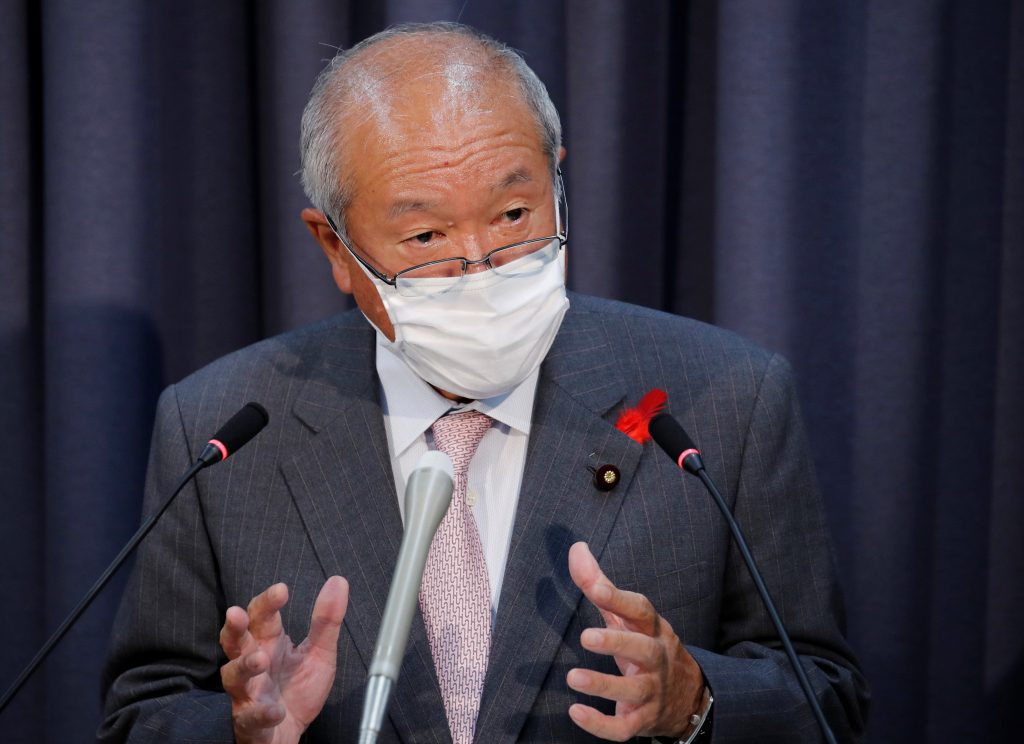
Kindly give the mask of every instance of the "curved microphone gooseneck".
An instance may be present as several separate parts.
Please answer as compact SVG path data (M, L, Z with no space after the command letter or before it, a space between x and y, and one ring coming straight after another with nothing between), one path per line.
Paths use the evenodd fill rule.
M148 517L99 578L25 668L0 700L1 713L25 683L84 612L122 564L165 512L182 489L198 472L225 459L243 446L264 428L269 420L269 415L259 403L249 402L224 424L208 442L194 464L181 478L170 495L158 508L155 513Z
M698 477L711 495L726 521L774 626L807 700L828 744L836 744L835 737L814 694L804 668L799 662L791 641L738 524L720 492L706 471L699 451L680 424L669 413L660 413L652 418L649 425L650 434L659 447L682 469Z

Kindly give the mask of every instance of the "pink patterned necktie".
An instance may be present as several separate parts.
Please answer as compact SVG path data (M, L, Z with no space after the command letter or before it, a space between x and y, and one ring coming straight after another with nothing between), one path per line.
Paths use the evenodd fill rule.
M471 744L487 666L490 643L490 588L482 544L473 514L467 503L468 468L480 442L492 423L491 418L475 410L440 417L432 426L436 448L451 458L455 475L454 491L451 504L436 534L429 552L420 593L420 603L450 729L454 744Z

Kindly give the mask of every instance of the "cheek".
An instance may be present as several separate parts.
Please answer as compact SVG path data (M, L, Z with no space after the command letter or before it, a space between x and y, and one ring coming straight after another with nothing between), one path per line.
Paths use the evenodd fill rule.
M395 336L393 327L385 309L377 289L359 267L353 267L350 273L350 292L354 297L358 306L364 314L376 327L380 329L389 340L394 341Z

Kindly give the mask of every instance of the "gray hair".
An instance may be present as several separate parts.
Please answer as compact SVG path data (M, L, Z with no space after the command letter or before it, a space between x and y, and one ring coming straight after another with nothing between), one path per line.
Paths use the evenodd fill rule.
M536 122L544 151L548 158L552 179L558 189L557 171L561 146L561 126L559 116L544 85L526 63L520 54L508 46L468 26L449 22L403 24L390 27L335 55L317 78L302 116L301 129L301 181L306 195L312 204L332 217L345 238L345 213L353 198L350 173L345 172L348 165L339 162L338 155L343 138L343 111L351 93L365 77L366 72L353 59L369 48L395 37L421 38L444 35L453 35L472 41L488 58L509 73Z

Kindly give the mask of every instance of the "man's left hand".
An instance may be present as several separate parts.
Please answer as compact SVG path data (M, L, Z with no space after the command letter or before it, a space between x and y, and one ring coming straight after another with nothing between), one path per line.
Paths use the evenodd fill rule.
M618 589L604 574L586 544L579 541L569 551L569 568L572 579L602 614L606 628L587 628L581 635L582 646L593 653L613 656L621 675L613 675L577 668L567 674L567 683L573 690L615 701L615 716L609 716L579 702L569 708L570 717L580 727L595 736L612 741L624 741L636 736L682 736L689 728L689 717L700 708L704 686L702 671L666 620L659 615L649 600L644 595Z

